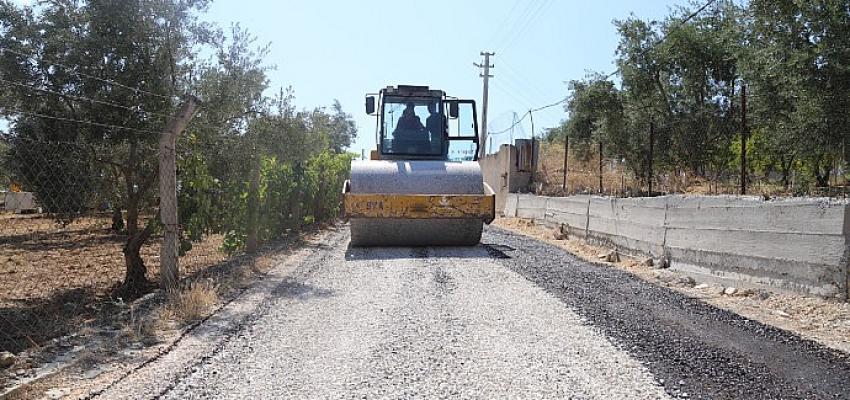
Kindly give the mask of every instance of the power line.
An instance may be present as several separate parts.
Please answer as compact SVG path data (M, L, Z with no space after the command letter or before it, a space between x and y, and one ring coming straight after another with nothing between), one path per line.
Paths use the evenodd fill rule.
M544 11L550 7L552 3L552 0L543 0L540 4L538 8L533 12L525 22L517 33L517 34L512 37L498 51L504 53L516 43L516 40L520 38L525 35L528 30L534 25L539 17L545 13Z
M106 128L110 129L134 131L144 133L157 134L158 136L161 132L142 129L125 127L114 125L106 124L90 121L77 120L69 118L53 116L33 112L25 111L18 109L1 105L0 104L0 109L6 109L18 114L41 118L88 125Z
M509 42L505 46L499 47L500 51L505 50L515 39L526 31L532 24L533 20L537 18L542 10L546 9L551 3L545 0L539 3L537 9L529 15L530 17L520 29L517 36L510 38ZM535 112L547 109L565 103L568 99L567 97L556 102L536 108L530 109L518 120L513 123L510 127L496 132L491 132L490 135L498 135L506 132L512 129L523 121L526 117ZM675 28L679 28L699 14L712 4L717 0L710 0L678 23ZM644 49L639 55L641 56L656 46L660 45L665 40L667 36L663 36L660 40ZM616 70L606 76L607 79L620 72L619 67ZM522 15L528 14L528 10L532 9L534 2L531 2Z
M529 87L535 91L539 95L547 95L541 88L529 79L527 78L510 64L502 60L501 65L506 68L506 71L515 78L516 81Z
M500 49L504 46L505 42L510 40L515 32L518 32L518 28L520 28L531 14L533 9L539 4L537 0L533 0L528 2L526 6L520 14L513 20L508 29L504 30L504 34L499 36L498 44L497 48Z
M564 103L567 101L567 97L563 99L553 103L530 110L530 112L535 112L550 108Z
M512 87L529 87L542 98L550 97L550 95L548 94L533 82L522 75L508 64L503 62L502 66L506 67L507 75L503 75L502 77L507 79L507 83L513 83ZM535 102L528 101L528 106L532 106ZM551 113L555 113L551 109L547 109ZM523 91L517 91L518 95ZM522 97L527 99L524 95Z
M69 98L78 101L86 101L91 103L104 105L127 110L133 112L141 112L166 118L170 118L174 116L155 112L145 111L139 109L99 100L73 95L36 87L21 83L10 81L0 78L0 83L17 86L27 89L47 93Z
M534 101L530 101L531 97L526 96L522 88L531 88L541 97L550 97L547 95L530 81L526 79L520 80L521 75L514 71L509 73L508 75L502 75L502 79L498 80L494 80L495 86L504 93L518 103L519 103L526 109L534 106ZM507 64L502 64L510 70L510 66Z
M567 98L562 99L562 100L536 108L531 109L524 113L522 117L509 127L503 130L492 133L490 135L496 135L504 133L515 127L515 126L519 124L528 116L532 113L540 111L565 103L567 100Z
M47 63L47 64L60 67L73 72L74 74L106 83L112 85L120 87L139 93L164 99L168 101L172 101L171 97L158 94L141 89L128 86L109 79L102 78L77 71L72 67L57 62ZM27 54L6 48L0 50L0 54L7 52L28 58L32 58L32 55Z
M511 8L505 16L502 21L497 27L501 27L506 26L511 21L511 17L514 17L514 12L522 2L522 0L516 0ZM495 44L495 39L499 39L505 31L497 30L491 37L491 42L488 44Z
M522 23L539 0L531 0L525 4L525 8L517 13L513 13L508 17L515 17L509 21L506 20L504 25L507 29L501 31L501 35L499 35L498 40L499 47L512 36L510 35L515 32Z
M494 87L495 87L510 98L514 102L526 109L533 106L535 102L530 100L521 90L517 90L515 85L506 79L501 79L497 80L494 80Z
M522 117L515 121L512 125L505 129L492 133L490 134L493 135L497 135L505 133L509 131L517 125L518 125L528 116L529 112L525 112Z

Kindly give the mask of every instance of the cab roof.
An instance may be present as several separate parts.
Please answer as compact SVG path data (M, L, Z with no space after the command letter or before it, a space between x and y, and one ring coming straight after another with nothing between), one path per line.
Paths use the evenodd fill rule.
M436 97L439 98L445 97L445 92L440 90L433 90L426 86L404 85L398 85L397 87L389 86L382 90L383 95L406 96Z

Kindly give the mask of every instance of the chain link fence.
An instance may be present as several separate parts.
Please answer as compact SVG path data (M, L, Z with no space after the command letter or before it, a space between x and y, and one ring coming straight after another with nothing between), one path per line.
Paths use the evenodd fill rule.
M555 142L543 142L540 148L540 156L535 175L536 191L540 194L552 196L562 196L578 194L601 194L609 196L624 197L646 196L649 192L649 180L644 176L636 176L623 160L603 156L600 169L599 154L595 151L581 155L571 149L567 161L568 165L565 174L564 161L564 144ZM768 197L791 196L803 196L847 198L850 193L850 184L846 176L847 170L837 163L830 172L829 187L818 187L809 173L792 171L785 177L778 171L749 174L747 180L747 194ZM724 168L719 171L708 171L700 177L684 169L673 170L656 165L651 176L653 195L666 194L732 195L740 195L740 174L733 168ZM566 189L563 181L566 173Z
M126 251L133 233L150 232L139 251L147 281L159 282L159 263L163 229L158 217L159 203L155 149L123 143L97 146L77 141L50 141L13 138L4 140L0 149L0 202L0 311L0 351L17 352L46 344L53 339L101 322L116 310L124 300L116 297L116 290L127 277ZM339 195L343 180L348 176L349 155L323 153L309 158L302 163L284 162L271 155L257 154L258 185L251 185L251 174L230 173L219 177L206 166L221 160L208 160L199 152L178 148L178 187L180 247L179 278L200 274L244 252L247 240L254 230L260 243L336 218L339 212ZM131 153L136 154L135 169L130 169L125 161Z

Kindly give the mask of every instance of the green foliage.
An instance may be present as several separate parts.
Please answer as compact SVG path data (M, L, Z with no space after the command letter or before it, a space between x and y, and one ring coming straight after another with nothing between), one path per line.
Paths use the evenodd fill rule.
M219 231L223 224L220 205L222 189L220 181L211 175L205 158L199 153L183 153L178 161L179 167L178 186L178 214L182 224L180 255L183 255L193 247L191 243L203 239L205 234Z
M222 251L230 255L232 255L242 250L244 246L247 236L248 235L244 232L236 231L229 231L225 233L222 247Z
M178 96L189 93L203 99L201 109L177 141L178 209L181 229L180 254L191 251L192 244L211 234L224 234L224 248L231 252L241 250L258 220L261 242L308 224L326 221L338 213L340 189L351 157L341 154L356 135L356 125L336 100L329 109L295 110L292 89L281 90L276 97L267 97L269 67L263 63L269 45L257 45L255 37L237 25L226 32L198 19L208 4L208 0L48 1L31 8L0 0L0 49L11 51L0 52L0 78L18 85L2 85L0 92L0 116L10 123L0 142L0 184L12 179L23 184L56 219L66 224L89 209L111 202L115 227L125 227L128 238L124 253L127 264L128 287L144 288L145 269L139 250L147 239L162 229L154 217L146 227L138 226L145 217L155 212L158 169L158 135L179 106ZM261 186L250 185L258 165ZM200 54L212 55L208 60L199 58Z
M339 213L341 188L350 166L351 155L341 153L357 132L352 117L344 111L336 100L330 113L323 108L300 112L295 110L292 89L281 90L273 99L260 95L265 85L262 74L246 72L262 70L259 60L245 54L247 46L235 42L220 56L242 62L222 62L224 72L210 69L207 76L199 81L200 88L221 101L200 117L198 124L193 124L181 144L184 153L178 161L181 185L179 196L181 220L184 224L183 247L187 249L204 235L212 233L225 234L223 250L232 253L243 250L252 231L257 231L257 241L261 243L312 224L335 218ZM241 76L258 78L252 85L242 81L230 81L225 85L218 81L220 76ZM234 90L254 90L258 94L235 99L227 94ZM223 126L215 122L224 119L229 122ZM256 177L256 186L251 185L252 177ZM223 118L234 113L235 117Z
M622 120L622 103L619 97L619 93L612 82L607 80L600 76L593 76L585 80L577 81L571 81L569 85L572 93L566 106L567 110L570 114L570 119L566 125L567 134L573 143L598 142L606 142L613 138L619 137Z
M0 136L0 189L8 190L11 184L11 171L12 167L10 161L8 158L8 154L10 147L6 142L2 140L2 136Z
M139 251L155 229L152 225L141 227L141 218L154 202L157 175L157 142L169 115L175 114L178 103L171 100L185 92L197 68L194 52L216 41L217 33L196 19L207 6L207 0L170 1L166 0L146 0L124 1L94 0L85 1L58 0L40 2L34 7L22 7L0 0L0 49L7 50L0 53L0 79L15 83L2 86L0 115L11 122L8 134L12 148L7 163L16 168L12 178L24 184L24 190L32 190L43 207L62 224L70 222L91 206L93 191L101 192L101 203L112 202L115 216L126 210L126 224L116 223L124 226L129 237L123 251L127 269L126 279L119 291L130 296L140 295L146 286L145 267ZM45 149L51 143L82 147L73 151Z
M747 165L749 173L765 176L769 173L775 170L776 161L773 156L773 150L770 146L765 129L758 128L752 131L747 140ZM730 142L729 152L727 167L733 171L739 171L741 167L741 139Z
M303 162L283 162L274 157L264 157L261 162L261 169L259 197L259 240L263 242L315 223L327 222L339 217L342 185L348 175L352 156L348 154L335 154L325 150ZM226 228L224 250L230 253L241 251L248 236L248 208L240 208ZM237 195L241 204L247 204L248 190Z
M11 174L24 189L35 193L39 204L47 214L53 217L65 226L79 215L94 207L93 202L97 188L97 165L90 156L89 152L63 142L34 142L15 138L12 142L5 155L7 165Z
M778 172L787 188L790 184L790 176L808 174L818 186L827 185L833 160L841 156L846 164L849 155L850 127L850 17L850 0L781 1L757 0L744 4L728 0L721 0L692 15L694 9L702 3L676 9L662 21L647 21L632 17L614 22L620 38L615 57L622 84L617 88L609 76L593 75L584 80L570 82L571 94L566 108L570 115L570 121L550 134L555 138L559 130L566 131L579 155L589 155L593 150L591 143L603 143L606 158L624 158L636 177L644 177L648 164L648 134L651 123L655 125L654 171L682 172L686 170L698 176L717 175L735 176L739 161L743 90L748 89L749 164L751 173L766 176Z

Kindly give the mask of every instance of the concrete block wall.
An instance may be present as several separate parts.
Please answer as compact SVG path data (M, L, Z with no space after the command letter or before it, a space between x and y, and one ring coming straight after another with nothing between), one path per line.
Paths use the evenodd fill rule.
M532 219L550 226L565 226L572 235L597 243L618 248L622 252L639 254L668 259L671 268L707 279L738 286L762 287L834 297L846 297L848 293L848 257L850 253L850 215L847 203L818 199L794 199L765 201L755 198L695 196L670 196L651 198L610 198L591 196L555 198L516 194L510 194L505 203L504 215Z
M488 155L478 161L480 165L484 181L493 189L496 194L496 210L504 209L506 198L509 192L509 174L512 157L510 149L506 144L498 153Z
M19 212L29 210L33 210L37 207L34 196L32 192L13 192L5 192L4 207L6 211Z
M587 235L588 239L643 254L661 255L664 251L664 228L663 223L666 210L666 203L657 198L629 199L590 197L589 203Z
M527 192L532 176L530 170L521 170L520 157L521 153L530 153L536 158L535 152L531 151L533 145L527 140L516 140L518 146L507 144L501 145L496 153L487 155L479 160L484 181L496 192L496 204L497 210L505 210L508 193ZM536 162L535 158L532 163Z

